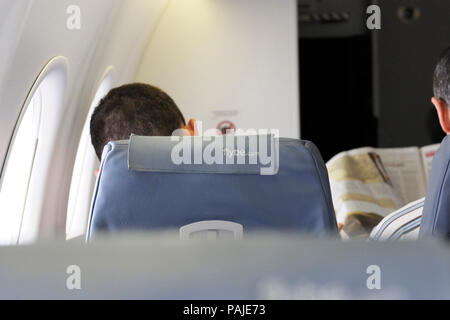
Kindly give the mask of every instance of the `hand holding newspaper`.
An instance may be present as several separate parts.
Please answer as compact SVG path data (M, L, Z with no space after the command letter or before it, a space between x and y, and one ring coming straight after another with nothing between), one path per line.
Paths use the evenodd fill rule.
M373 227L384 217L408 203L425 196L428 177L431 169L431 163L435 152L439 147L439 143L420 148L416 147L400 148L372 148L368 147L351 150L340 153L327 162L333 201L338 223L343 225L344 232L350 237L364 237L368 235Z

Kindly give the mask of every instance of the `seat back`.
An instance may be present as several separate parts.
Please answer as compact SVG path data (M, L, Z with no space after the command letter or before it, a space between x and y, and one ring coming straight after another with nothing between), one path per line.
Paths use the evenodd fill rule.
M327 170L317 149L311 142L294 139L256 136L244 136L244 142L237 136L226 135L211 138L193 137L181 137L179 142L173 137L150 137L132 136L129 141L115 141L105 146L92 204L88 230L88 239L102 232L172 229L180 230L182 238L196 237L202 234L229 235L234 238L240 238L239 224L245 232L256 229L300 231L316 235L337 234L337 227L331 197ZM252 140L257 138L257 148L252 147ZM263 157L266 152L269 157Z
M442 142L432 161L432 168L428 183L424 206L422 214L422 220L420 228L419 237L427 237L431 236L444 237L450 237L450 172L449 168L450 164L450 137L446 136Z

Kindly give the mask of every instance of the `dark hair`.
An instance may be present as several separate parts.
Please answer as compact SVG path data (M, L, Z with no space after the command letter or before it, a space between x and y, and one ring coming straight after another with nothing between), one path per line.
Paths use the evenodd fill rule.
M164 92L160 89L147 84L137 83L133 83L112 89L99 103L92 115L90 123L91 142L99 159L100 159L104 146L111 141L129 139L131 134L150 136L167 136L171 135L173 131L180 128L185 122L183 115L173 100Z
M443 51L443 53L440 57L434 72L433 86L434 90L434 94L436 98L443 100L450 106L450 47Z

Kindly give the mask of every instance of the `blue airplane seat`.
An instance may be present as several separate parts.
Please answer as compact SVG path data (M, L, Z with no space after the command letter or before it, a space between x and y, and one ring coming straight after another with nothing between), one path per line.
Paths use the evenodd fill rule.
M87 235L87 240L100 233L109 233L122 231L179 230L181 238L206 238L224 235L238 240L246 232L252 230L299 231L317 236L338 235L326 167L314 143L295 139L278 138L268 135L239 137L232 135L211 137L209 142L201 137L146 137L131 135L130 140L111 142L105 146L92 202ZM251 147L256 138L258 148Z
M450 151L450 137L446 136L443 140L432 161L432 168L428 183L424 206L422 214L422 220L419 233L419 237L434 237L446 238L450 237Z

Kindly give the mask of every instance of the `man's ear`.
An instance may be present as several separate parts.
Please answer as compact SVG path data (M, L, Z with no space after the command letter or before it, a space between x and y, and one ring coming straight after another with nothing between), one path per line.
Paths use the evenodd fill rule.
M182 126L182 129L184 129L188 131L189 135L193 136L197 136L198 135L198 131L195 119L190 119L186 125Z
M438 114L440 124L442 129L446 134L450 134L450 112L449 107L445 101L438 99L434 96L431 101L435 107Z

